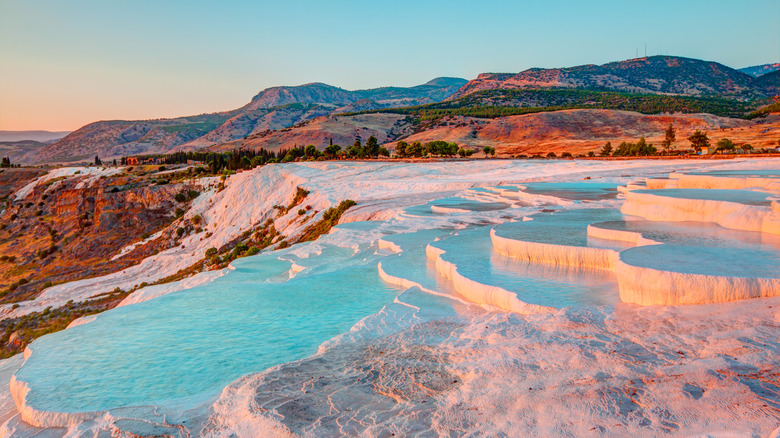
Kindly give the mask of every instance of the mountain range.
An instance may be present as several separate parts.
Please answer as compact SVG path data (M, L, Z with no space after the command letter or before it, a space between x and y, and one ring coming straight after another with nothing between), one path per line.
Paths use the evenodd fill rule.
M742 72L748 74L752 76L757 77L780 70L780 63L769 63L771 64L766 64L738 69Z
M352 114L381 110L392 113L392 108L405 108L451 102L479 101L481 106L546 107L555 108L567 102L592 100L589 95L563 96L564 90L583 90L589 92L629 93L662 96L679 96L704 99L718 99L718 105L733 106L739 114L769 102L770 97L780 95L780 70L772 70L774 64L746 68L740 71L715 62L671 56L654 56L604 64L550 69L532 68L519 73L485 73L470 81L457 78L439 78L415 87L387 87L352 91L321 83L268 88L255 95L247 104L235 110L169 119L134 121L102 121L88 124L54 143L28 152L19 159L27 163L64 162L90 160L96 155L108 160L115 157L207 148L222 150L238 147L254 147L260 144L275 148L304 144L323 145L332 140L345 144L374 135L382 141L393 141L420 129L413 126L407 112L390 117L356 117ZM667 111L702 112L711 107L676 105L668 106ZM539 90L551 90L555 95L545 94L540 97ZM617 96L627 100L637 99L633 95ZM623 103L618 109L632 109Z
M134 121L101 121L86 125L47 148L38 150L26 155L22 161L35 163L91 160L96 155L106 158L143 154L164 153L179 149L197 149L242 138L256 133L287 128L315 118L341 112L348 112L380 108L409 106L437 102L451 95L468 81L457 78L438 78L422 85L411 87L389 87L352 91L320 83L312 83L299 86L284 86L265 89L256 95L243 107L230 111L169 119Z
M765 84L755 77L718 63L679 57L653 56L599 65L585 65L567 68L542 69L534 68L518 73L489 73L481 74L447 99L453 100L478 91L496 89L572 88L594 90L614 90L635 93L664 94L688 96L713 96L746 100L760 99L775 94L780 84Z

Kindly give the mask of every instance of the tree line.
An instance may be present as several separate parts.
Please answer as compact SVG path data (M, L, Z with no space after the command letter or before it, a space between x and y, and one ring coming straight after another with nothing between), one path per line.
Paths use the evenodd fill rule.
M690 144L690 149L683 151L678 151L673 147L676 140L676 131L673 125L670 123L665 131L664 139L660 142L663 149L662 154L667 155L686 152L692 150L698 154L703 151L710 152L711 142L705 131L697 130L686 138ZM609 141L601 149L599 155L603 157L612 156L618 157L635 156L651 156L660 154L657 149L652 143L648 143L643 136L636 142L621 142L615 149ZM752 145L746 143L738 145L728 138L718 140L714 153L727 153L736 152L738 148L742 153L751 153L754 149ZM771 149L763 151L770 152Z

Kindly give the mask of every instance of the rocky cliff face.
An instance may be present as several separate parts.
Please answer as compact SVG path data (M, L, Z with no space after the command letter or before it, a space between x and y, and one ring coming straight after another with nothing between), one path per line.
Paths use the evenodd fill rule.
M119 259L111 260L123 247L157 231L172 222L177 208L187 209L187 203L176 202L175 194L193 188L182 184L155 185L147 178L124 174L117 176L90 179L78 175L39 184L24 199L16 200L6 196L8 207L2 213L2 221L5 225L0 230L0 255L5 257L0 263L0 299L6 302L30 298L46 287L45 280L54 283L73 280L117 271L136 263L153 252L167 247L173 242L169 239L157 239L137 248ZM9 290L12 285L22 279L28 282Z

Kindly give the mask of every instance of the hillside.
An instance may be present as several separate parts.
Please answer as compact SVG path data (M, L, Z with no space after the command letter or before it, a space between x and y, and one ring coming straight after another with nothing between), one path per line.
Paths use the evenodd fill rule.
M24 131L20 131L0 130L0 142L34 141L43 143L57 140L64 137L71 132L68 131L44 131L40 130Z
M18 141L0 141L0 157L9 157L13 164L18 164L20 160L27 154L36 152L51 143L45 142L41 142L33 140L22 140Z
M624 111L579 109L511 116L489 119L457 116L444 118L427 129L403 139L407 142L441 140L455 142L464 147L481 148L485 146L495 147L499 156L534 155L545 155L549 152L561 153L584 154L590 151L597 152L608 141L616 145L623 141L634 141L643 136L660 148L665 129L671 123L675 126L677 140L674 145L679 149L686 149L690 143L685 138L698 129L707 132L713 144L720 138L728 138L737 143L749 143L756 147L775 147L780 136L780 115L773 115L753 121L720 117L707 114L673 115L650 115Z
M182 144L200 137L215 129L227 120L230 113L210 114L172 119L162 119L142 121L100 121L85 126L54 143L24 156L22 160L29 163L44 163L92 161L97 154L103 160L143 153L162 153L167 152Z
M316 119L295 127L257 133L244 139L217 145L207 148L211 151L227 151L239 148L264 149L272 151L276 151L297 146L313 144L321 150L331 142L343 147L351 145L356 139L360 139L363 144L372 135L376 137L380 143L388 143L412 134L413 130L412 117L396 114L363 114L359 115L334 115L322 117Z
M774 97L780 96L780 69L772 72L764 74L756 79L756 82L761 89L768 95Z
M489 118L566 109L607 109L633 111L649 114L670 113L706 113L729 117L744 117L752 110L756 108L756 104L714 97L696 97L653 94L641 94L610 91L596 91L566 88L545 88L543 89L494 89L478 91L457 99L420 106L382 110L371 110L375 112L389 112L419 116L423 120L457 115Z
M758 77L772 72L780 70L780 63L772 63L768 64L753 66L739 69L739 71L745 73L754 77Z
M482 74L462 87L448 99L456 99L481 90L500 89L557 88L575 88L595 90L616 90L634 93L671 94L691 96L714 96L741 99L758 99L765 98L766 94L758 88L753 77L719 63L679 57L661 56L653 56L599 65L585 65L567 68L557 68L549 69L533 68L516 74L506 73L497 74L491 73Z
M344 109L351 111L363 108L382 108L424 104L441 101L467 82L464 78L437 78L425 84L412 87L386 87L373 89L350 91L320 83L315 83L290 87L286 86L269 88L255 95L247 105L231 111L176 118L136 121L102 121L89 124L70 134L50 146L28 152L19 159L25 163L46 163L92 161L96 154L105 160L131 155L164 153L176 150L191 150L236 140L265 131L282 129Z

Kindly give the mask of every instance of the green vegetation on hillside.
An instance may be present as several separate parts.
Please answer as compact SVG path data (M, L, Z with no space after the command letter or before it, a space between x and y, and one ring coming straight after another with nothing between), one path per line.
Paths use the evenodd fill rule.
M647 114L655 114L667 112L692 113L707 113L730 117L745 117L747 113L755 108L755 104L720 98L627 93L610 91L597 91L573 89L528 89L526 90L486 90L473 93L457 100L412 107L375 110L363 113L390 113L414 115L423 120L436 119L446 116L465 116L485 118L491 118L570 109L604 109L634 111Z
M746 116L751 119L758 117L763 117L771 113L780 112L780 102L775 102L755 110Z

